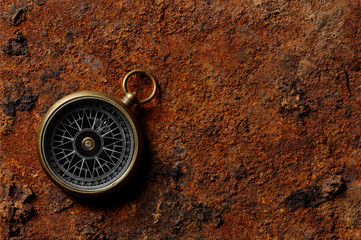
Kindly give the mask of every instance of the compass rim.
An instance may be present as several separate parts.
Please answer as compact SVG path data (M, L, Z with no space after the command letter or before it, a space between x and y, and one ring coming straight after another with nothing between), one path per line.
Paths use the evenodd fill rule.
M42 120L39 127L37 139L37 145L38 159L46 175L57 185L67 192L79 196L99 196L113 191L117 189L129 179L133 173L138 163L140 158L143 140L140 127L135 117L128 107L115 97L104 93L92 91L81 91L79 92L73 93L62 98L49 108ZM69 104L78 101L87 100L85 99L94 100L100 100L112 105L124 114L129 123L134 135L134 149L133 156L127 169L120 177L110 184L104 187L98 189L86 190L79 189L67 184L64 180L60 179L53 171L49 165L48 161L45 156L43 143L47 125L59 110L65 107Z

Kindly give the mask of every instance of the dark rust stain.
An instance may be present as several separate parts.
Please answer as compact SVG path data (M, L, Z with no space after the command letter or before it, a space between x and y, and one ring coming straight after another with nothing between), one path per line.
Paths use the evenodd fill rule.
M337 195L341 193L345 188L345 184L343 179L339 176L335 176L327 179L319 185L312 186L305 190L299 190L290 194L284 201L287 207L291 208L293 211L299 207L315 207L327 201L333 199Z
M17 1L12 4L6 12L1 12L0 15L3 19L4 20L10 23L11 25L16 26L20 24L21 22L25 21L26 13L26 12L31 10L31 5L30 5L25 1Z
M7 44L3 45L2 47L2 51L6 54L10 56L28 56L29 54L29 48L27 40L28 39L24 36L23 36L21 32L16 32L16 37L12 38L9 39Z

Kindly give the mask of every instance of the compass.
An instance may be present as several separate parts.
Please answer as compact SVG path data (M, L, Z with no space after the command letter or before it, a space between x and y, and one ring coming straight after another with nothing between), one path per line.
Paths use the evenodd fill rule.
M64 97L54 104L45 115L40 126L37 143L39 160L45 172L54 183L68 192L83 196L100 195L115 189L127 181L133 172L139 160L142 147L142 136L139 124L129 108L133 103L146 103L154 97L157 87L155 79L147 72L137 69L128 73L123 80L123 89L125 96L121 101L114 97L104 93L89 91L77 92ZM127 88L127 83L131 75L138 73L144 74L153 82L153 91L149 97L138 101L135 93L129 92Z

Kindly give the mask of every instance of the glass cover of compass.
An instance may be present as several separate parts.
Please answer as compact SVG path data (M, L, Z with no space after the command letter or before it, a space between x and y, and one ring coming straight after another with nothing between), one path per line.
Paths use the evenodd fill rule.
M140 129L131 111L121 102L109 95L97 92L83 91L66 96L53 105L46 114L41 124L38 136L38 152L41 165L52 181L69 192L79 195L97 195L105 193L116 188L126 181L133 171L140 156L141 142L141 136Z

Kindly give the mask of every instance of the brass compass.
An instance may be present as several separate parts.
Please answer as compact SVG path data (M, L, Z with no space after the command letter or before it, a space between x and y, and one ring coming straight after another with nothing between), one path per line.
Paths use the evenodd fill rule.
M124 77L123 84L124 98L120 101L114 97L104 93L89 91L77 92L64 97L54 104L45 115L41 123L38 134L37 145L39 160L45 172L54 183L68 192L78 195L85 196L100 195L115 189L128 180L134 170L141 155L142 143L142 136L139 124L129 108L133 104L137 103L141 104L150 101L154 96L157 90L157 85L153 76L147 72L138 69L130 72ZM137 73L145 74L153 83L153 91L147 99L137 100L136 94L127 90L127 83L131 75Z

